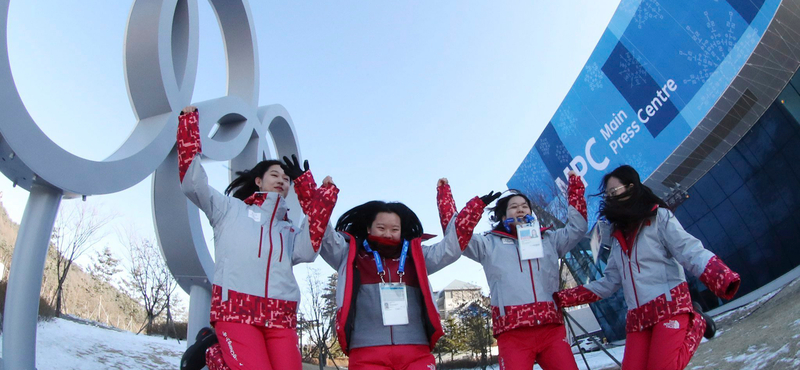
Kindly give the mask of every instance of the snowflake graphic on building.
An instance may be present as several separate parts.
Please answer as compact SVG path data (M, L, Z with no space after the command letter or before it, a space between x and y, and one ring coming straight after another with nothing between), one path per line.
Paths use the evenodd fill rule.
M647 22L652 19L664 19L664 15L662 13L662 8L660 3L656 0L643 0L640 4L633 18L633 22L635 22L640 30Z
M556 150L556 157L559 163L566 164L570 162L572 158L571 155L564 146L559 146Z
M591 91L594 91L603 87L603 83L604 75L599 65L595 62L586 66L586 73L584 77L584 80L588 85Z
M541 138L538 143L537 146L542 156L546 156L549 155L550 151L550 144L547 138Z
M631 52L626 52L620 59L620 74L626 82L630 83L630 87L639 86L645 84L649 75L643 64L638 61Z
M627 156L628 160L627 164L637 170L643 178L646 177L654 171L654 168L652 162L654 161L649 161L645 158L643 153L638 153L634 155Z
M696 73L690 74L689 78L683 80L684 84L704 84L735 46L738 39L736 33L737 24L734 21L734 12L728 11L728 19L725 21L724 30L718 26L716 21L712 19L707 10L704 14L706 18L706 30L702 33L688 25L686 26L686 30L691 37L694 44L698 46L699 50L680 50L679 55L696 64L698 68Z
M578 120L573 113L571 109L565 108L566 109L561 109L558 120L558 126L560 129L559 131L565 136L573 136L578 133L578 129L577 124Z

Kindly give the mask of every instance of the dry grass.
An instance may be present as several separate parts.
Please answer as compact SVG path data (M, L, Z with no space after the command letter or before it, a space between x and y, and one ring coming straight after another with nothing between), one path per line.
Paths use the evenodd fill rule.
M110 284L96 279L84 271L78 266L73 264L66 280L63 294L64 298L62 305L64 313L136 333L140 328L145 319L145 314L143 309L137 301ZM0 262L5 267L4 272L0 278L0 313L4 307L6 283L9 269L12 263L13 249L19 228L17 224L10 220L4 207L0 207ZM54 313L54 294L57 286L55 250L51 247L48 251L41 292L40 311L40 317L52 317ZM181 337L186 338L185 324L175 323Z

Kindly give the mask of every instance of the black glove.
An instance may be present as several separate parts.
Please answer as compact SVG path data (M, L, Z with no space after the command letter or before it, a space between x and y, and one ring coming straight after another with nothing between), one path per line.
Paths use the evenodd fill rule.
M501 196L502 192L496 192L492 191L488 194L480 197L481 201L486 205L488 205L495 200Z
M285 173L289 176L292 181L293 181L305 173L309 168L308 160L304 160L304 169L301 168L298 160L296 155L292 155L291 161L288 157L284 156L283 159L285 163L284 168Z

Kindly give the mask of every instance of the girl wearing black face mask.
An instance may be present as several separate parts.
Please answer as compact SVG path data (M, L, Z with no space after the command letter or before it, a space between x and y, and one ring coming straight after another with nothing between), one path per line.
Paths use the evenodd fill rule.
M441 242L425 247L420 242L426 238L421 224L415 213L402 203L396 202L370 201L345 212L337 222L335 230L326 231L322 244L321 256L332 267L338 270L337 297L337 335L342 349L349 357L349 368L354 370L375 369L389 369L428 370L436 365L431 351L443 331L427 275L433 273L456 261L462 252L459 236L471 234L485 204L476 196L449 225Z
M703 248L699 240L686 232L664 202L642 183L638 174L632 167L624 165L605 175L601 189L604 198L600 206L600 213L612 226L613 245L603 277L585 285L555 293L554 298L559 306L566 307L593 302L611 295L622 287L628 308L626 329L627 333L626 346L622 367L626 370L663 368L682 369L688 364L705 332L707 338L713 337L713 322L692 305L684 270L696 275L710 290L723 299L732 299L738 289L740 281L739 275L732 271L713 253Z

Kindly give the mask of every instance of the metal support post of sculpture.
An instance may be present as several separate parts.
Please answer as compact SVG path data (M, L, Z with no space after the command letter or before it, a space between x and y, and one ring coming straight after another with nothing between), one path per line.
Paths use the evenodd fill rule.
M196 0L134 0L125 33L124 69L129 98L137 122L131 135L117 151L103 161L86 160L64 150L45 135L27 111L17 90L12 74L8 56L7 32L9 0L0 1L0 77L0 171L12 181L31 192L17 240L6 299L5 331L3 344L4 368L35 369L36 312L47 247L61 196L70 197L113 193L129 188L152 174L152 204L155 232L168 266L181 287L190 294L189 336L208 323L210 307L210 278L213 274L213 260L203 238L198 209L182 195L178 179L175 141L178 112L191 102L198 64L198 11ZM280 105L257 106L259 93L259 68L254 25L248 2L244 0L227 1L210 0L223 34L227 65L228 90L226 96L195 104L201 111L200 128L203 139L203 154L208 160L229 161L230 173L251 167L259 160L293 154L300 155L294 127L288 112ZM293 219L300 216L296 198L289 198ZM216 133L209 137L212 127L219 125Z
M49 187L33 185L30 190L30 196L24 212L13 255L13 265L10 272L6 296L5 312L3 326L4 331L3 356L8 369L16 368L9 364L25 363L29 359L35 358L35 335L38 317L38 308L44 268L52 230L62 195L60 191Z

